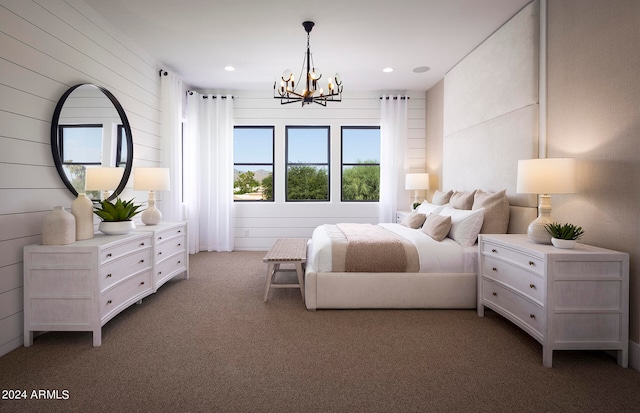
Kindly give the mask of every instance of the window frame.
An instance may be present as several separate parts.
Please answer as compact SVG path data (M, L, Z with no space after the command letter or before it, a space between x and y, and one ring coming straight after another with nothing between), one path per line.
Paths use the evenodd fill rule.
M275 202L275 174L276 170L275 157L275 126L271 125L234 125L234 146L235 144L235 129L269 129L271 132L271 147L272 145L271 157L272 163L233 163L234 168L235 170L236 165L247 166L270 166L272 170L272 199L234 199L234 202Z
M331 146L331 126L327 125L286 125L285 128L285 202L331 202L331 154L330 150ZM326 150L326 163L308 163L296 162L294 163L289 161L289 131L292 129L321 129L326 130L327 145ZM302 166L325 167L327 172L327 199L289 199L289 186L288 179L290 166Z
M375 129L380 131L380 126L367 126L363 125L361 126L341 126L341 131L340 138L341 148L340 159L341 163L340 172L341 176L340 183L340 190L341 202L379 202L379 192L378 195L378 199L374 200L344 200L344 166L376 166L380 167L380 160L378 160L378 163L344 163L344 133L345 129L349 129L353 130L358 129ZM380 181L380 174L378 178Z

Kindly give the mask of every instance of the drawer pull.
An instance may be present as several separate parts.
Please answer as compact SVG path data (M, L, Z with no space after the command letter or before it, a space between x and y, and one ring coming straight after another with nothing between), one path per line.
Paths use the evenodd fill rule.
M159 270L158 275L162 275L162 272L160 271Z
M109 253L105 256L108 258L112 257L112 255L113 254Z
M533 319L535 319L536 318L534 314L530 314L530 318Z
M534 284L530 284L529 287L533 289L537 288L536 287Z
M144 285L145 283L143 280L141 283L140 281L140 285Z
M181 245L181 243L178 243L177 246L180 247Z
M144 246L145 244L143 241L140 245L140 246Z
M181 264L181 261L180 260L176 263Z
M112 300L108 300L106 304L108 305L112 303Z
M497 250L496 249L492 249L491 252L493 253L497 253Z
M494 267L492 269L494 272L498 270L496 269L498 268Z
M144 263L145 261L146 260L142 259L138 262L140 263Z
M531 266L535 266L535 263L533 261L529 261L529 265Z
M162 255L162 252L158 252L158 255Z
M106 278L111 278L112 276L112 274L110 273L106 275Z
M493 296L497 296L497 293L495 292L492 293Z
M162 236L161 236L157 238L159 239L157 240L162 240Z

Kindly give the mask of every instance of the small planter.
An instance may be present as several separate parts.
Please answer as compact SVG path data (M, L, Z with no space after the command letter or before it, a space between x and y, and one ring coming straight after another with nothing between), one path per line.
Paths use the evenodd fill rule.
M571 240L555 238L551 239L553 245L558 248L565 249L573 249L576 245L577 241L575 240Z
M126 234L135 229L135 223L132 221L102 221L99 225L99 231L105 234L110 235L119 235Z

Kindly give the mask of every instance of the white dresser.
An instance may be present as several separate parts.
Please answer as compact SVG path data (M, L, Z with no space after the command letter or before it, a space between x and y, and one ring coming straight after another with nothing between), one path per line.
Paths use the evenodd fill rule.
M153 293L170 278L182 273L188 276L187 224L183 222L164 224L134 231L125 235L105 235L97 232L94 238L60 246L34 244L24 247L24 346L32 346L34 331L93 331L93 346L101 346L101 327L111 319L132 304Z
M484 307L491 308L524 330L543 345L543 366L552 367L553 350L583 349L598 350L616 350L618 364L626 368L628 364L629 279L628 254L580 244L574 249L566 250L531 242L526 235L479 235L478 316L484 316Z

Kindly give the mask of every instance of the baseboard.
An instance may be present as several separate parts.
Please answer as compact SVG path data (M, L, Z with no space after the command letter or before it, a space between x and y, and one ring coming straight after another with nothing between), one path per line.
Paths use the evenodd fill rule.
M640 344L636 343L632 341L629 341L629 367L634 369L638 371L640 371Z

